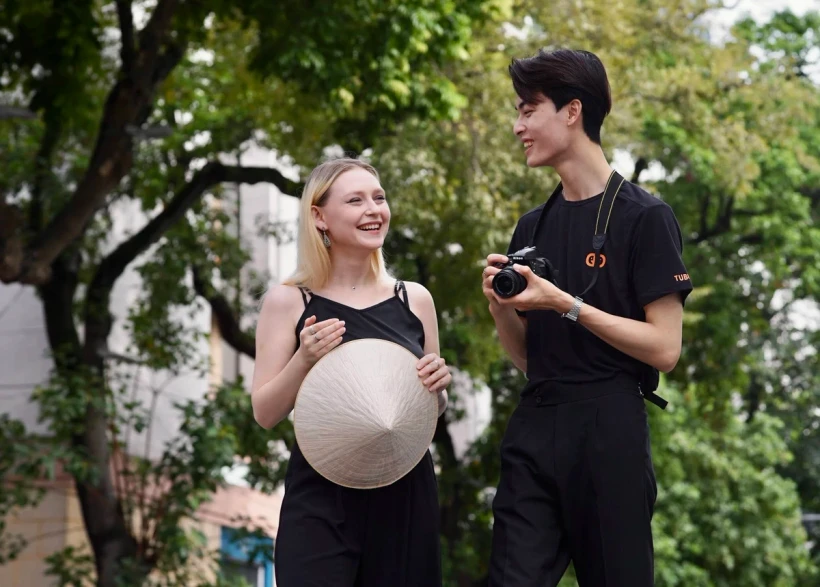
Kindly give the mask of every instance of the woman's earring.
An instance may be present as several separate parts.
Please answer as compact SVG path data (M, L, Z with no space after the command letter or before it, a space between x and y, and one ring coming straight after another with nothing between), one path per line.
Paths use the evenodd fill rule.
M323 243L326 248L330 248L331 246L331 242L325 230L321 230L322 234L322 239Z

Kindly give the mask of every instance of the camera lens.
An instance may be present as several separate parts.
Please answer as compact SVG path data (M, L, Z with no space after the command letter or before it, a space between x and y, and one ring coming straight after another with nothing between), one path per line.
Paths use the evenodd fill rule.
M497 273L492 282L493 290L499 297L506 298L512 297L522 292L526 287L526 279L514 270L508 267Z

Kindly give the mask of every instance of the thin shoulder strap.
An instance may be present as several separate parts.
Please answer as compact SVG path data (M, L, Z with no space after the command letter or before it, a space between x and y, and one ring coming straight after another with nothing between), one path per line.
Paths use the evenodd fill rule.
M305 307L307 307L308 303L309 300L308 295L312 295L312 292L307 288L302 286L298 286L298 290L299 289L302 296Z
M405 305L409 306L409 301L407 291L404 282L397 279L395 287L395 292L398 297L403 300Z

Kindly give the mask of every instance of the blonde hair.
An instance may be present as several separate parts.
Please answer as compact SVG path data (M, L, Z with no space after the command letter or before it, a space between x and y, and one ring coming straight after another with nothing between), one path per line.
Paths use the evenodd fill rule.
M327 284L330 275L331 263L329 251L324 245L320 234L313 221L312 206L323 207L327 201L331 187L337 178L344 172L358 168L363 169L379 179L377 170L367 163L357 159L347 158L337 158L325 162L314 168L308 178L302 193L297 241L297 270L282 283L288 285L304 286L312 290L320 290ZM370 255L370 265L372 276L377 279L389 276L381 247Z

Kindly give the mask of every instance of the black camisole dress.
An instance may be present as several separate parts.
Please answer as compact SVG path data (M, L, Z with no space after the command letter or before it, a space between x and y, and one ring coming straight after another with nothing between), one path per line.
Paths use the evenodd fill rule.
M442 583L439 538L439 511L436 479L430 452L405 476L389 486L364 490L342 487L324 478L312 468L294 442L285 478L285 490L275 548L274 567L277 587L440 587ZM422 323L410 309L405 285L399 280L390 298L367 308L357 309L312 293L302 287L305 309L297 324L297 339L307 317L315 314L317 323L334 317L346 322L342 343L363 338L379 338L400 344L420 358L424 355L424 332Z

